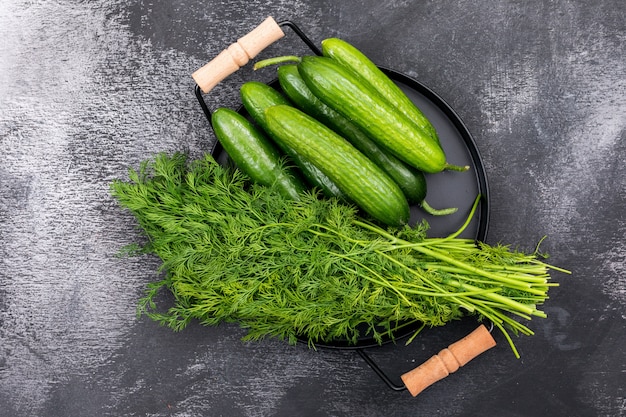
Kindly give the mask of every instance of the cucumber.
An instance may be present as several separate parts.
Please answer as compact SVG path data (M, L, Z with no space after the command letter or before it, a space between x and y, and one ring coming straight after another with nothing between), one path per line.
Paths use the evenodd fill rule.
M324 103L355 123L377 143L411 166L427 173L438 173L449 167L443 148L426 132L417 126L376 91L365 84L348 69L330 58L317 56L303 56L298 65L299 73L313 93Z
M284 162L278 151L267 137L242 115L228 108L217 108L211 116L211 123L217 138L236 166L254 181L262 185L269 186L275 184L279 192L284 196L296 200L300 200L300 193L304 192L306 188L302 181L286 168Z
M266 84L255 81L244 82L240 88L240 95L243 105L257 125L267 132L265 117L265 109L271 106L280 104L287 105L291 104L288 99L277 90ZM327 197L334 197L346 200L347 197L334 183L315 166L302 158L290 148L276 141L274 141L279 148L290 158L291 162L299 168L305 178L312 186L317 188Z
M390 226L399 226L409 223L409 205L401 189L386 173L342 137L312 117L291 106L278 105L270 107L266 110L267 128L274 138L284 143L316 166L327 176L360 208L374 219Z
M422 112L392 80L382 71L364 54L354 46L343 40L336 38L329 38L321 41L322 49L322 54L327 57L331 58L349 68L363 81L367 83L376 90L400 111L407 115L415 124L429 133L434 140L439 141L437 133L434 127L430 121Z
M456 212L455 208L437 210L432 208L425 200L427 189L426 179L422 172L407 165L394 156L382 149L359 128L353 123L318 99L308 87L300 75L296 65L283 65L278 68L278 79L284 93L295 105L307 114L315 118L345 138L356 148L386 172L399 186L410 204L418 204L428 213L434 215L444 215Z
M249 81L242 84L240 88L240 97L245 108L253 119L261 128L265 129L265 109L271 106L280 104L291 105L291 103L285 96L275 89L264 83L256 81Z

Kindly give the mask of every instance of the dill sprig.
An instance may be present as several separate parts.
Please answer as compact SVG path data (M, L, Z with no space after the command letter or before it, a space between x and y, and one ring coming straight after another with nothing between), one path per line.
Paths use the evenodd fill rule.
M538 307L546 300L548 288L557 284L549 282L549 269L568 272L544 263L537 252L527 254L502 245L491 246L458 236L467 223L456 234L443 238L426 238L427 222L411 227L383 228L361 217L355 207L334 199L324 199L313 192L304 194L299 202L283 198L274 188L255 185L240 171L219 165L210 155L192 162L181 152L171 156L160 154L150 161L144 161L138 171L129 170L129 181L115 180L111 186L112 195L134 215L148 241L143 247L134 244L121 250L128 254L151 253L160 257L165 278L149 285L137 312L179 331L195 319L208 326L233 321L247 329L246 340L257 340L271 335L293 342L304 339L311 344L344 340L354 343L365 334L379 341L393 336L395 330L406 323L419 322L426 326L440 326L468 314L490 321L505 335L515 354L519 356L509 333L532 335L532 330L519 321L546 316ZM174 304L164 311L156 306L155 297L165 287L174 295Z

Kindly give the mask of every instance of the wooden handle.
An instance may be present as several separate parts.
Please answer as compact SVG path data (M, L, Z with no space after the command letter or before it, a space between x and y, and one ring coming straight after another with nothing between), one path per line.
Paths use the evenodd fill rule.
M204 93L208 93L212 88L229 75L233 73L246 64L260 52L275 41L283 37L284 33L273 17L269 17L258 26L246 35L242 37L219 54L215 58L193 73L192 77Z
M416 396L429 386L456 371L477 356L496 345L495 341L485 326L481 325L470 334L441 351L416 368L402 375L401 378L407 388L412 395Z

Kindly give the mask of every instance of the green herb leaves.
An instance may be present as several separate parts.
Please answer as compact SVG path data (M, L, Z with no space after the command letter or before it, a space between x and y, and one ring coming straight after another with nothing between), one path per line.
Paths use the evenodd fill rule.
M546 316L535 307L547 299L549 265L538 260L536 255L514 252L503 246L492 247L453 236L441 239L425 238L426 223L413 228L384 229L361 218L354 207L333 199L324 199L313 193L304 194L299 202L285 198L275 189L252 184L240 171L220 166L208 155L202 160L189 162L183 154L160 154L129 174L130 182L116 181L111 184L112 195L135 216L148 240L142 252L155 254L161 259L166 278L150 285L139 305L139 312L177 330L183 329L193 318L207 325L236 321L248 330L247 339L254 340L269 336L281 337L294 344L299 337L311 343L348 340L354 343L365 333L379 341L407 322L420 322L427 326L439 326L469 313L490 320L503 331L515 351L506 329L530 335L532 331L514 319ZM175 304L164 312L153 303L157 293L164 286L175 296ZM139 252L134 244L131 253Z

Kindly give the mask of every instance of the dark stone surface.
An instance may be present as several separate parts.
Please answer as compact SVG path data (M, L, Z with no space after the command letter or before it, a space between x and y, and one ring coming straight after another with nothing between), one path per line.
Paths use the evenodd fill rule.
M626 416L626 219L626 168L626 15L623 1L363 1L355 2L307 1L54 1L3 0L0 6L0 322L0 416L266 416ZM313 350L272 340L256 343L241 343L243 332L235 326L191 327L177 334L135 316L135 305L159 265L154 258L119 259L114 255L121 246L139 239L132 218L121 211L108 195L108 183L156 152L183 150L196 157L210 149L214 138L195 99L190 74L269 15L295 21L315 41L335 35L354 43L378 63L415 77L441 95L465 121L481 152L489 179L492 211L488 241L509 243L529 250L546 234L542 249L551 254L550 262L574 271L572 276L554 274L559 283L545 307L549 317L531 323L537 335L516 339L522 358L517 361L501 337L498 346L417 397L389 390L354 351ZM423 333L410 346L384 346L369 353L394 379L471 330L475 324L462 322ZM212 104L237 106L236 88L244 79L270 80L272 72L254 72L246 66L208 94ZM261 56L305 51L298 39L286 29L287 37L267 49Z

